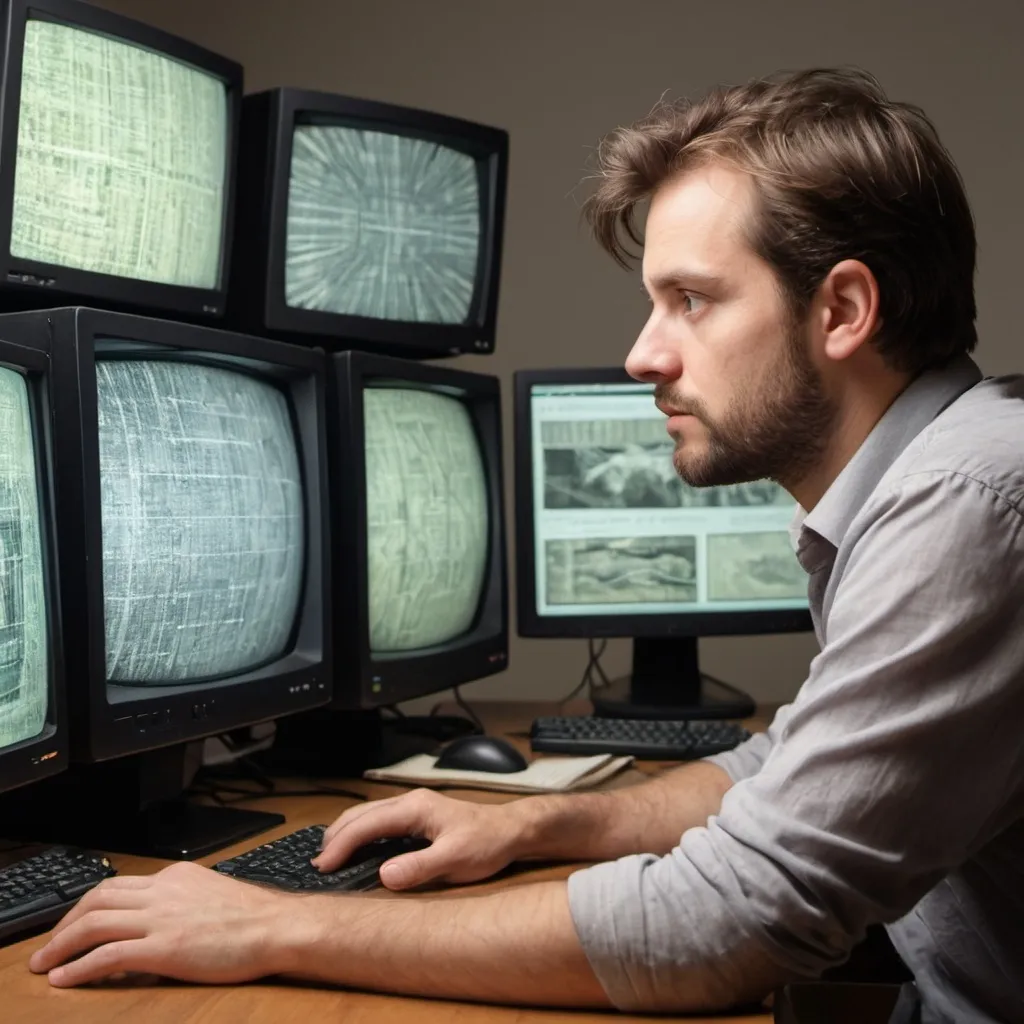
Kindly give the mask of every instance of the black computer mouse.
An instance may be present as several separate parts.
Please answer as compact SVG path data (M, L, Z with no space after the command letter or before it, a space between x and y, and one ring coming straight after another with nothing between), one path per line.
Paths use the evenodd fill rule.
M483 735L470 735L453 740L445 746L435 764L436 768L502 773L512 773L524 770L529 766L526 758L509 742L500 738Z

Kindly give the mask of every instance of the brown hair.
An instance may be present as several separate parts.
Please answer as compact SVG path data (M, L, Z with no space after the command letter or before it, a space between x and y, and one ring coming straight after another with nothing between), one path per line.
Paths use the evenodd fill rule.
M974 279L976 245L973 221L960 175L927 116L917 106L890 101L875 78L857 69L812 69L715 89L699 100L659 104L648 117L608 135L597 150L597 189L584 203L584 213L601 245L624 267L633 256L628 243L643 244L635 222L635 207L677 174L706 160L721 160L753 176L759 204L747 234L752 249L774 269L793 315L804 315L817 288L833 266L844 259L859 259L871 269L879 284L881 327L873 341L892 368L911 373L943 365L976 345Z

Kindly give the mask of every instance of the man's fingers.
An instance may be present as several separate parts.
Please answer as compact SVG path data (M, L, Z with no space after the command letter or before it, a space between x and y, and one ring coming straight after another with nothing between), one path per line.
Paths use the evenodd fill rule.
M407 803L381 807L372 815L363 815L339 831L312 862L322 871L333 871L342 865L357 848L376 839L421 834L422 819L413 806Z
M321 844L321 849L325 848L341 829L346 828L368 812L373 812L404 797L406 793L397 796L360 804L346 810L326 829Z
M400 855L390 859L382 865L379 872L381 882L387 889L398 890L411 888L442 877L451 868L450 844L442 839L423 850Z
M48 974L49 983L56 987L72 987L103 980L126 971L160 973L149 966L155 962L151 947L151 939L130 939L107 943L94 949L73 962L51 969Z
M86 914L96 910L118 910L135 908L140 905L140 893L152 886L152 878L139 876L118 876L106 880L83 896L54 927L52 934L57 935Z
M36 973L48 972L69 960L93 949L110 943L139 938L145 933L142 915L129 910L98 910L87 914L52 936L47 944L32 955L29 962L30 970Z

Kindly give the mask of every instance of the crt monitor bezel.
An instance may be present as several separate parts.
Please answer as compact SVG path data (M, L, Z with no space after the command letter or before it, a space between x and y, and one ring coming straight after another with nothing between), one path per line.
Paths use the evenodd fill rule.
M324 353L205 327L77 307L0 316L0 335L49 334L53 350L54 428L64 631L68 663L77 666L68 701L76 726L71 735L73 760L94 761L180 743L321 705L330 698L330 655L329 524L326 503L325 362ZM106 678L101 545L101 507L95 361L96 339L129 339L142 354L148 345L181 350L202 361L271 375L293 396L293 419L299 439L307 512L304 590L294 648L275 662L217 683L127 687L110 702Z
M178 37L123 16L77 0L7 0L4 6L5 28L0 115L0 301L5 309L19 310L29 306L51 306L65 296L101 301L129 309L148 309L204 316L221 316L224 311L228 287L235 203L237 156L244 74L239 64ZM10 251L21 92L21 75L26 23L31 13L34 18L67 24L152 51L197 68L223 81L227 85L228 127L218 284L210 289L139 280L15 257Z
M27 380L34 441L41 545L43 561L49 670L46 726L39 735L0 750L0 792L34 782L63 770L68 762L68 720L65 693L65 678L57 568L57 548L54 521L53 439L51 433L51 402L49 346L46 339L30 340L23 344L12 344L0 331L0 365L19 373Z
M247 328L339 349L364 348L410 358L466 352L487 353L494 349L507 182L508 133L503 130L418 109L321 92L283 88L247 96L243 103L243 150L239 165L242 201L238 222L236 284L231 297L231 316L260 316L263 322L244 324ZM294 126L308 123L336 124L371 130L391 131L406 136L434 141L476 157L482 222L475 291L467 321L456 325L398 321L293 308L285 302L285 259L289 181L292 159Z
M813 627L808 609L676 613L653 615L592 615L542 616L537 613L536 591L533 466L530 397L534 385L565 384L638 383L621 367L591 367L527 370L514 373L514 436L516 563L517 579L517 633L525 637L574 638L581 637L678 637L721 635L745 635L807 631Z
M333 708L371 708L426 695L499 672L507 666L508 635L507 574L502 466L500 386L497 377L349 350L334 355L328 406L331 419L330 467L334 545L336 676ZM418 652L372 657L369 642L365 440L363 391L368 381L396 381L404 385L442 391L464 400L472 418L486 474L490 516L487 567L478 610L471 629L453 640Z

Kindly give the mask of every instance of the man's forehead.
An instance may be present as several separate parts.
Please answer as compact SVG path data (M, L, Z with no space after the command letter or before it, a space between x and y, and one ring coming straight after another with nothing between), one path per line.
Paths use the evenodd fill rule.
M741 250L748 249L744 230L753 200L753 188L749 175L718 165L706 165L685 173L661 186L652 198L646 222L643 267L645 279L653 279L681 266L692 266L693 270L713 274L720 271L723 265L733 262Z

